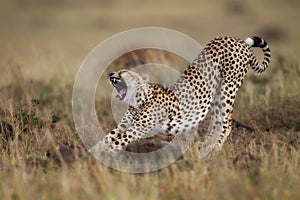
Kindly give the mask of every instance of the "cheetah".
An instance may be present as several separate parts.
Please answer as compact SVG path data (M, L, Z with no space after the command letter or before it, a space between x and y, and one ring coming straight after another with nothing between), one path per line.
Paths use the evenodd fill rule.
M209 127L203 143L199 147L199 159L205 158L212 150L220 150L231 131L233 106L237 92L240 87L249 68L253 69L258 74L262 73L269 65L271 56L269 48L265 40L258 37L250 37L244 40L232 37L216 37L204 47L197 57L187 68L177 81L172 86L168 87L150 83L147 77L125 69L116 72L110 73L109 78L110 82L117 92L116 96L119 100L129 104L129 108L115 129L114 129L93 147L100 151L118 151L125 148L128 144L139 139L158 134L164 134L170 136L175 136L179 134L185 134L196 129L201 121L205 118L209 110L211 110L211 118ZM264 55L263 61L260 65L251 48L256 47L262 48Z

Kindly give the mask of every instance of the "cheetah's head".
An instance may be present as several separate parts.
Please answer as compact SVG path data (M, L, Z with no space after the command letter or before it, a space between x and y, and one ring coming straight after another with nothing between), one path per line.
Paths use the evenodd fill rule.
M109 77L110 83L114 86L117 91L117 93L116 97L120 100L125 102L134 107L138 107L149 94L150 90L149 92L147 85L148 81L148 76L144 75L140 75L135 72L128 70L119 70L118 72L114 72L110 73Z

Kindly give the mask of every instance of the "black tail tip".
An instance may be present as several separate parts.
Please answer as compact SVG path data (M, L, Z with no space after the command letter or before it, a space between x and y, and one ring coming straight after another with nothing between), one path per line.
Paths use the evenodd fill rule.
M267 43L261 38L257 36L253 36L253 37L248 38L245 40L247 44L248 43L250 46L254 47L258 47L262 48L266 47Z
M262 47L260 46L264 45L264 43L265 43L263 39L257 36L256 36L252 37L252 38L254 42L253 47Z

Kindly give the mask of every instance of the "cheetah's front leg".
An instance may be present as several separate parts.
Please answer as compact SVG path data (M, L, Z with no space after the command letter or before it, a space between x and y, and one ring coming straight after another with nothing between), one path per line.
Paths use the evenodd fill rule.
M101 140L89 150L92 151L107 151L110 147L112 143L112 142L116 140L116 137L118 137L128 129L128 128L131 124L133 120L133 116L135 111L136 110L132 107L130 105L128 109L121 119L119 124L118 124L117 128L114 129Z
M129 127L126 128L126 130L121 130L119 126L115 129L110 132L104 139L97 143L97 147L96 148L100 151L119 151L130 143L145 137L155 135L160 130L162 125L161 124L158 120L158 118L153 117L154 110L153 112L151 109L146 111L141 111L141 115L136 114ZM147 115L143 115L143 113L147 113L146 112L150 113Z
M142 121L138 120L134 122L133 122L130 127L125 131L127 132L117 133L112 131L110 134L108 141L104 139L105 144L108 146L108 151L118 151L122 149L129 144L134 141L137 141L142 138L145 138L150 135L155 134L157 127L154 123L143 124Z

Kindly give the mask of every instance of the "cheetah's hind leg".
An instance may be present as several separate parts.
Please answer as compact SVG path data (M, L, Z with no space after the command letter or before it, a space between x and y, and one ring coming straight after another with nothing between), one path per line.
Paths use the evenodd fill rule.
M199 155L200 159L205 157L214 149L221 150L223 145L230 133L232 128L232 118L233 106L236 94L241 84L241 81L237 83L237 87L229 87L229 83L223 83L220 88L220 91L217 92L213 102L213 110L212 121L211 119L209 130L203 145L200 150Z
M217 142L220 137L222 131L221 120L220 112L221 108L220 102L221 94L220 88L219 88L216 93L215 97L212 103L211 104L211 118L207 134L204 141L199 147L199 158L202 159L204 158L214 149Z

